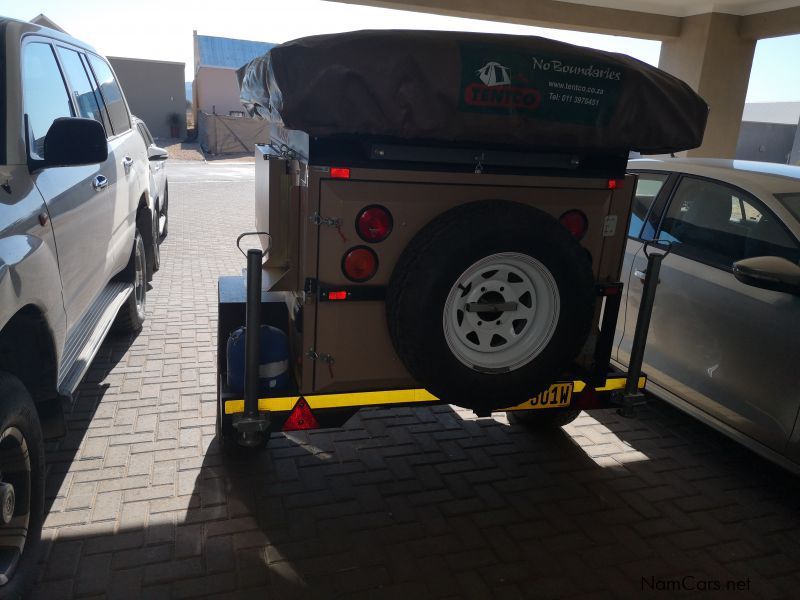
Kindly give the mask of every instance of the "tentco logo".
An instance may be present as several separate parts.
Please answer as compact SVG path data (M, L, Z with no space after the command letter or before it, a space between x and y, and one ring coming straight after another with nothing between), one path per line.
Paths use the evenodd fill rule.
M475 82L468 85L465 90L464 101L468 106L533 110L537 109L541 101L541 94L537 89L520 87L511 85L491 86Z
M491 86L506 85L511 83L508 73L509 69L497 62L490 61L475 72L486 86Z

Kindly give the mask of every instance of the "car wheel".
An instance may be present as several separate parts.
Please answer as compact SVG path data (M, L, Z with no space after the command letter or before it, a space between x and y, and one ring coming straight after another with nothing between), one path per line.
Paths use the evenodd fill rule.
M115 325L117 331L125 333L138 333L142 328L145 319L146 309L146 289L147 285L146 278L147 270L145 246L142 236L137 228L135 235L134 244L131 258L128 265L123 273L125 280L133 283L133 289L127 300L120 310Z
M594 281L590 263L577 241L553 217L537 209L507 201L485 201L463 205L442 214L422 229L404 250L391 277L387 292L387 318L392 341L399 357L421 385L442 400L483 413L521 403L544 390L567 369L584 344L590 330L595 306Z
M163 193L163 199L160 203L158 218L158 240L160 244L166 237L168 232L168 210L169 194L168 183L166 180Z
M44 511L45 464L43 436L35 406L25 387L17 378L6 373L0 373L0 481L0 596L7 598L22 598L33 581L38 557Z
M510 424L518 424L532 431L546 431L555 430L564 426L574 421L579 415L581 411L578 409L567 408L565 409L551 409L516 411L507 411L506 414Z

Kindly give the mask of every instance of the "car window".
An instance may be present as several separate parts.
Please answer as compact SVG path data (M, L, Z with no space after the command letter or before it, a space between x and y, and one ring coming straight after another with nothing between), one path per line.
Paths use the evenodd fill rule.
M44 139L54 120L61 117L70 117L74 116L65 84L51 45L46 43L33 42L24 45L22 61L22 81L25 113L28 119L30 150L33 158L44 159Z
M114 134L119 134L131 129L130 116L119 85L114 77L113 73L107 63L95 55L87 54L88 58L98 82L110 119Z
M754 256L780 256L796 262L800 259L800 252L797 245L777 218L763 203L728 185L712 181L685 177L680 182L664 218L659 237L676 243L675 252L686 257L729 270L735 261Z
M150 142L148 140L148 136L144 127L142 123L138 123L137 128L140 134L140 137L145 148L145 150L148 150Z
M637 185L633 202L631 220L628 235L637 238L641 237L642 228L644 224L646 215L664 184L669 174L639 173Z
M138 126L144 140L147 146L154 145L154 141L148 129L144 123L140 122Z
M792 214L800 222L800 194L796 193L787 193L785 194L776 194L776 196L779 200Z
M78 110L79 116L96 120L101 123L106 131L107 136L111 135L108 120L102 100L93 85L78 52L64 47L58 47L58 53L67 78L69 87Z
M800 248L787 229L774 213L754 199L743 200L744 213L746 218L747 234L744 250L744 258L759 256L777 256L785 258L800 265Z

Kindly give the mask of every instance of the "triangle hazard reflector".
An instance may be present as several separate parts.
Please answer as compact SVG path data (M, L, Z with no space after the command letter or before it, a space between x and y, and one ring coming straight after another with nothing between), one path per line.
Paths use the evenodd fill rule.
M319 429L319 424L305 398L300 397L283 426L281 431L292 431L314 429Z

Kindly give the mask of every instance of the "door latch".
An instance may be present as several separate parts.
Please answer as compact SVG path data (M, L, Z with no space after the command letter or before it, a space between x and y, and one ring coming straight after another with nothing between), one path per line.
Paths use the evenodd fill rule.
M306 354L307 357L313 361L318 361L324 363L328 365L329 373L331 379L334 379L333 368L335 361L332 355L324 353L320 353L316 352L316 350L312 348Z
M347 242L347 239L341 230L342 220L339 218L322 217L319 213L315 212L309 217L309 221L314 225L319 226L335 227L343 242Z
M322 225L330 227L337 227L337 228L341 226L341 219L335 218L322 217L319 213L315 212L309 218L311 223L318 226Z

